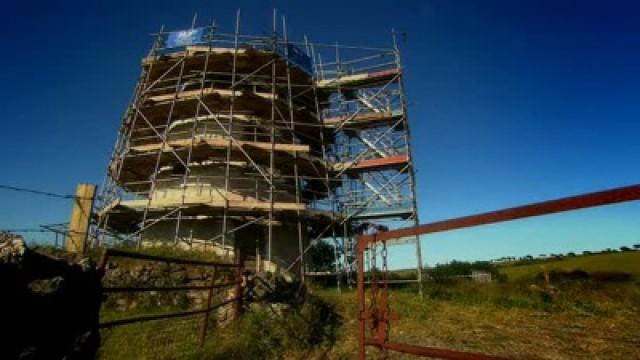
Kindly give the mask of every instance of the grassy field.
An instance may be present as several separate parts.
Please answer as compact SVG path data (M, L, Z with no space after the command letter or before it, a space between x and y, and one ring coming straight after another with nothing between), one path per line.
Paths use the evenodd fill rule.
M637 283L615 284L567 284L560 286L560 292L554 299L545 299L524 284L475 284L468 282L443 286L434 284L428 285L423 298L409 290L394 290L391 296L391 307L401 318L393 324L390 337L395 341L499 355L515 359L640 359L640 324L637 320L640 315L640 287ZM353 358L355 354L355 305L355 293L338 294L330 290L321 290L321 296L334 304L344 319L340 339L331 350L327 358ZM406 359L410 358L396 355L391 359Z
M391 291L391 310L400 316L391 329L391 339L395 341L500 355L514 359L638 359L640 354L640 285L636 282L609 284L580 283L558 285L560 292L552 299L546 299L523 283L481 284L469 282L448 284L428 284L422 298L412 289L396 289ZM356 297L353 291L338 293L335 289L317 288L312 290L316 304L303 309L280 312L263 308L251 310L240 320L223 329L213 326L204 347L199 349L198 340L201 323L200 317L189 320L152 322L119 328L104 333L100 359L353 359L356 355ZM410 359L405 356L395 355L389 359ZM369 349L373 359L377 350Z
M509 280L515 281L532 278L542 271L561 270L565 271L582 270L589 272L598 271L614 271L632 273L636 278L640 278L640 251L628 251L613 253L588 255L572 257L567 257L563 259L543 262L533 264L502 266L498 269L503 273L507 275Z
M274 305L252 306L239 320L229 321L223 326L216 324L215 317L220 317L221 312L214 312L208 324L208 332L206 340L201 347L200 336L203 324L203 315L174 319L166 319L126 325L101 331L102 344L98 354L99 359L125 360L162 359L205 359L209 360L244 359L268 359L295 358L311 352L317 353L331 349L338 340L337 335L341 327L341 318L332 304L318 297L308 297L307 301L299 307L284 307L278 304ZM101 316L103 320L149 314L144 311L134 311L127 314L111 312L107 310Z
M391 310L400 317L394 322L389 336L393 341L499 355L514 359L567 359L640 359L640 253L628 252L585 256L534 264L500 267L508 276L507 281L484 283L466 281L426 282L423 297L411 288L391 290ZM216 327L213 322L204 348L198 347L198 337L202 324L202 317L177 321L157 321L104 331L100 359L353 359L356 355L356 293L348 289L339 294L335 289L314 286L307 302L298 308L255 306L240 319L225 327ZM552 296L545 296L533 286L542 287L542 280L535 278L541 270L623 271L634 275L630 281L609 283L590 280L553 282L558 292ZM406 356L391 354L390 359L412 359ZM376 358L377 350L369 349L371 358ZM107 313L102 316L122 316Z

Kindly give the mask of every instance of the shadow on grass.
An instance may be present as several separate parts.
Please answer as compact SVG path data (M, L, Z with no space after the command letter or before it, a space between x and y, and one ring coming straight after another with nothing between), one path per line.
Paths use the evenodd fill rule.
M99 354L102 359L266 359L325 359L338 340L339 330L343 320L333 304L309 293L305 289L293 284L279 284L274 296L265 297L249 304L243 316L221 327L214 319L210 319L208 335L204 345L200 348L199 337L203 317L197 316L180 320L153 321L120 327L103 333L104 342Z
M338 330L342 323L342 319L332 304L318 297L306 294L304 298L292 301L296 305L281 303L266 302L253 304L243 316L225 328L220 330L197 352L189 359L279 359L283 358L300 359L306 359L310 357L317 359L327 358L327 354L338 340Z

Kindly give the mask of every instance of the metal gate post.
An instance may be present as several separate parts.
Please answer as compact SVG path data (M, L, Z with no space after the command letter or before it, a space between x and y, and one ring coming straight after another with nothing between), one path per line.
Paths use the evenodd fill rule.
M366 321L367 317L365 313L366 309L365 300L364 277L364 251L366 248L366 243L357 237L356 251L357 275L357 291L358 313L358 356L359 360L365 360L365 335Z

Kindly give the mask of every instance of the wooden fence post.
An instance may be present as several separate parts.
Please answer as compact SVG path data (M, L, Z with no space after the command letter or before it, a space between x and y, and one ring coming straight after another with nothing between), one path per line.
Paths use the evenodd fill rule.
M69 252L84 252L86 244L86 242L96 189L96 185L90 184L79 184L77 187L75 197L73 200L73 206L69 224L68 232L65 241L65 250Z

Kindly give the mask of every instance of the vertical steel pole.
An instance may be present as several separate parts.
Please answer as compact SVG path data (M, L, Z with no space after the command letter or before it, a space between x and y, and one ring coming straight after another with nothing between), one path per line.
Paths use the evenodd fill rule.
M286 23L286 19L283 15L282 20L282 28L284 40L286 63L285 71L286 69L288 104L291 130L292 134L292 143L295 143L296 133L292 87L289 53L289 44ZM303 231L302 227L301 214L300 210L296 210L298 243L300 262L300 279L303 284L305 280L304 244L303 241ZM298 153L294 151L294 180L296 204L299 205L301 202L300 188L302 183L299 177L298 161Z
M119 180L124 163L124 158L129 147L136 125L136 121L139 116L136 110L133 113L133 117L130 122L131 114L132 104L137 104L139 97L143 95L143 91L147 86L154 63L153 61L147 70L143 67L137 81L135 89L131 97L122 120L123 122L120 128L118 136L107 170L107 174L104 181L101 194L103 206L111 205L105 199L107 192L112 201L117 197L117 181ZM163 24L149 52L148 56L155 56L161 45L164 28ZM106 232L108 228L109 217L108 213L103 217L101 215L96 226L97 232L101 229ZM100 236L97 233L96 239ZM115 167L115 172L111 169Z
M185 205L187 186L187 182L191 171L190 166L193 150L195 143L196 133L199 123L198 119L201 108L201 102L197 102L191 133L191 140L186 161L186 166L182 181L182 187L181 206L178 212L174 237L174 243L178 244L178 240L181 226L183 208ZM213 23L209 31L208 47L203 67L200 88L200 97L202 98L204 94L204 89L208 67L215 29L215 23ZM192 236L190 236L189 246L193 247L193 241ZM197 12L194 16L192 27L193 28L197 14ZM206 242L205 245L205 250L206 248Z
M329 157L327 153L327 141L325 135L326 126L320 106L318 97L317 82L320 78L320 73L321 69L316 61L314 46L308 42L306 35L304 38L307 54L312 60L312 67L313 71L312 82L312 88L314 96L315 108L316 113L319 120L319 136L321 147L321 151L324 167L324 182L326 190L326 195L329 200L331 210L330 219L334 249L334 258L337 243L335 226L336 224L336 214L337 210L335 193L331 188L331 177L329 172L331 165ZM341 272L345 269L340 269L337 257L336 259L336 276L337 290L341 291Z
M234 145L231 138L233 138L233 128L235 96L236 92L235 88L238 48L238 44L240 20L240 9L238 9L236 15L236 19L234 35L234 49L231 79L231 97L230 101L228 130L230 139L228 139L225 168L225 173L224 184L225 188L224 195L225 198L223 212L222 235L222 244L223 248L226 246L228 222L228 202L230 182L230 171L232 150Z
M357 281L357 291L358 313L358 360L364 360L366 355L365 352L365 339L366 317L364 274L364 255L365 243L361 242L359 238L357 238L356 243Z
M160 167L161 160L164 150L167 145L167 141L174 110L181 88L187 54L186 49L181 60L181 64L179 73L174 90L174 94L168 113L162 136L160 139L162 143L157 156L154 171L151 176L151 180L150 189L141 224L141 227L144 227L146 222L149 211L157 185L158 178L158 174ZM137 249L141 248L143 232L141 230L137 243ZM148 126L154 126L150 122ZM174 156L178 156L176 152ZM175 238L174 240L174 246L175 244Z
M406 155L409 159L410 189L412 196L412 204L414 211L414 226L418 226L419 222L415 184L415 170L413 164L413 160L410 135L410 130L407 116L408 112L405 94L404 82L403 78L401 58L396 36L395 29L392 33L393 42L396 65L400 75L398 79L399 91L401 99L402 115L404 120L405 142L405 147ZM417 266L417 275L418 287L420 296L423 296L423 283L422 279L423 273L423 269L421 245L419 236L415 236L415 246Z
M271 146L269 172L269 200L270 204L269 211L268 232L267 249L267 259L270 263L272 259L273 220L274 218L274 188L275 186L273 182L274 177L275 163L275 111L276 103L275 99L276 93L277 69L276 58L278 42L277 35L277 13L275 8L273 11L273 23L272 46L272 69L271 104L271 125L270 140Z

